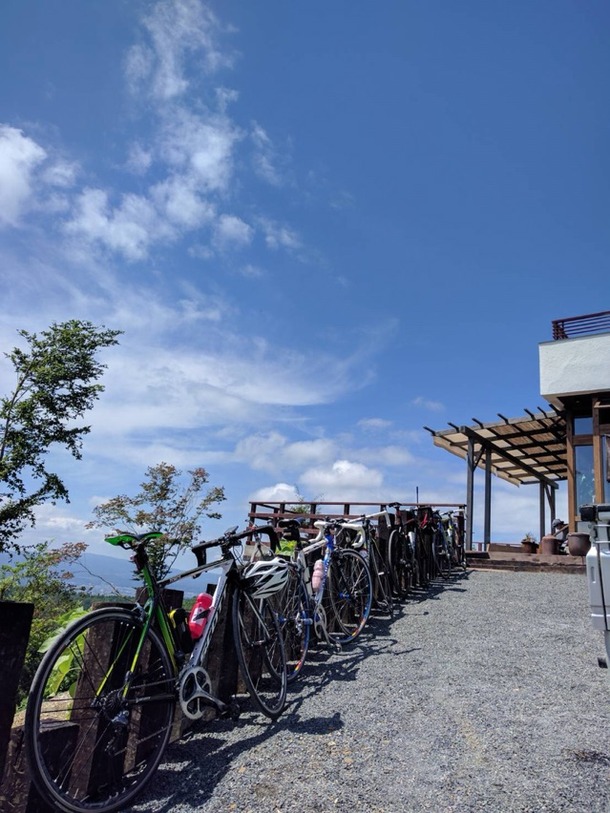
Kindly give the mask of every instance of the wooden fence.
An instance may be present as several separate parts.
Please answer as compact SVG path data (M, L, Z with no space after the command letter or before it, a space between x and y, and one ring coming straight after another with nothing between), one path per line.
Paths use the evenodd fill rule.
M54 809L44 802L31 782L24 746L23 712L16 714L15 703L18 683L29 637L34 605L14 602L0 602L0 732L0 813L55 813ZM222 700L229 701L238 691L238 667L234 649L231 625L230 600L222 604L208 652L206 668L211 680L213 693ZM69 722L52 728L45 735L52 750L56 743L65 742L65 738L73 735L72 730L78 727ZM183 736L191 722L183 717L177 704L171 741ZM183 591L171 590L165 598L168 607L182 606ZM88 772L93 770L93 764L79 764L79 771ZM213 718L216 712L209 710L209 719Z

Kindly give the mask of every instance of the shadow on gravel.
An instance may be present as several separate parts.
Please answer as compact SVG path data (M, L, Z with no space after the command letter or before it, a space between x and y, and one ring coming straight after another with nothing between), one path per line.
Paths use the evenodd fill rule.
M219 719L198 726L168 748L165 760L137 804L125 810L136 813L172 813L183 805L188 809L198 809L209 801L218 782L233 768L233 764L238 757L283 731L301 735L328 735L344 727L340 711L312 717L300 714L304 703L331 682L356 680L360 666L365 659L389 652L400 657L419 651L419 647L399 648L399 641L392 633L392 625L410 614L410 609L430 600L441 600L445 591L466 592L461 584L470 577L467 572L453 575L447 580L434 580L425 588L413 590L405 600L395 604L393 617L374 611L367 626L355 642L343 648L342 653L331 652L324 644L312 643L301 677L289 689L286 711L278 721L271 722L246 706L237 722ZM244 731L243 738L235 740L235 730ZM178 776L185 777L181 783Z

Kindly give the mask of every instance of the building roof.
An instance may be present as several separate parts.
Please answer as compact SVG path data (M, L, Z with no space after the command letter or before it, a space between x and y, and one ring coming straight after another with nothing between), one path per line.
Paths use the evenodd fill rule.
M526 415L519 418L507 418L498 413L501 421L493 423L484 423L473 417L474 426L458 426L449 422L451 429L439 431L424 427L433 434L434 444L464 459L468 459L469 441L473 440L476 465L484 468L486 464L486 453L489 449L491 470L494 474L516 485L549 481L553 482L567 479L566 441L566 420L564 414L551 410L546 411L539 408L537 414L525 409Z

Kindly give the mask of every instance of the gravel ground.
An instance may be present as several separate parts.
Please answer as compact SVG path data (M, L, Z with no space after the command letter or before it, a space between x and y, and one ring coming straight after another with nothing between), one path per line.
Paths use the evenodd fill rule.
M190 813L289 813L293 811L400 813L411 811L480 811L534 813L610 813L610 672L597 667L597 657L604 654L602 635L591 627L585 576L573 575L472 571L401 605L392 621L373 616L360 640L337 656L315 649L298 684L289 691L289 704L282 718L272 725L256 712L246 710L238 722L215 721L168 749L167 760L132 811Z

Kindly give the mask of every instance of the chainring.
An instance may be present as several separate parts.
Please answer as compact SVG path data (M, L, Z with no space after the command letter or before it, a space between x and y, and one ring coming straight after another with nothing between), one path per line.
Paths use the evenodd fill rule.
M203 716L205 709L210 708L211 686L211 680L206 670L199 666L188 666L183 673L179 682L179 701L182 712L188 719L197 720Z

